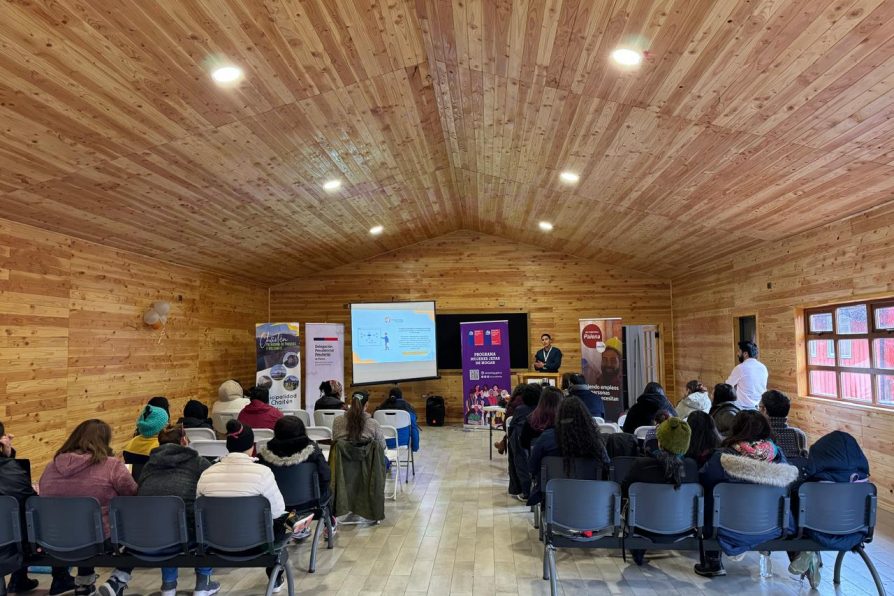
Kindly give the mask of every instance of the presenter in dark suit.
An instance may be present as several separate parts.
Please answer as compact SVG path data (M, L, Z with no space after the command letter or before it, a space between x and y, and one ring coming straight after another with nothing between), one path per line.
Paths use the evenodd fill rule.
M534 367L537 371L554 373L559 371L562 359L562 352L551 344L551 335L544 333L541 337L542 347L535 355Z

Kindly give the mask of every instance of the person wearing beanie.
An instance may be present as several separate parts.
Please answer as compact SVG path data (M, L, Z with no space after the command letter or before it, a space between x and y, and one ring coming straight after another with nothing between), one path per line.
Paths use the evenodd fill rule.
M205 428L212 429L212 424L209 415L208 406L197 400L189 400L184 408L183 415L179 423L185 428Z
M223 435L226 431L226 422L233 416L238 416L242 409L249 404L249 400L244 395L242 387L237 381L230 379L221 384L218 391L218 400L212 406L212 419L213 429L218 433Z
M236 420L229 420L226 425L226 443L229 454L202 473L197 483L196 496L219 497L262 496L269 501L274 522L274 532L278 535L285 533L285 515L286 511L283 497L270 468L255 461L252 455L254 448L254 434L251 428ZM275 582L278 589L283 583L285 575L281 573ZM268 576L272 568L267 568Z
M269 389L257 386L253 386L249 391L250 403L242 409L238 416L238 420L249 427L254 428L273 429L277 421L283 417L283 412L277 408L269 405Z
M404 399L402 391L399 387L395 386L390 389L388 395L384 401L377 407L375 411L386 410L402 410L409 414L411 423L409 427L405 427L398 429L398 444L405 445L409 442L414 453L419 450L419 444L420 436L417 413L415 409L409 402ZM394 440L388 440L387 445L389 449L394 448Z
M676 417L671 417L658 424L656 431L658 447L651 457L639 457L632 464L628 474L622 482L622 494L627 497L630 486L635 483L670 484L677 489L684 483L698 483L698 469L694 460L684 458L689 446L692 431L686 421ZM637 533L671 542L682 536L653 535L638 528ZM636 565L643 565L645 550L630 549Z
M151 451L159 445L157 436L168 424L168 413L162 408L146 404L137 420L136 424L138 434L129 441L123 448L124 452L142 456L149 457Z

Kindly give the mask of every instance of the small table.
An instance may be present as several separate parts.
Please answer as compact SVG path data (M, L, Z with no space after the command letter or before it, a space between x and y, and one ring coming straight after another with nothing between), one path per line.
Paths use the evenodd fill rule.
M488 413L501 413L505 415L505 408L500 406L486 406L483 408L483 412ZM489 433L489 457L492 461L493 443L492 439L493 431L493 425L491 421L488 421Z

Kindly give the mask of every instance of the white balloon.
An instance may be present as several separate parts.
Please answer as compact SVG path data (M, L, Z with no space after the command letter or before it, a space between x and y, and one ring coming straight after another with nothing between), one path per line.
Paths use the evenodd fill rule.
M160 316L165 317L169 314L170 310L170 304L166 301L157 301L152 304L152 307Z

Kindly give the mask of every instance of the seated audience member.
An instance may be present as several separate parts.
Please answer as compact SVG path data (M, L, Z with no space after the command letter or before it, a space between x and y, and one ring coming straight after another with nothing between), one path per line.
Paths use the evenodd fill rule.
M696 411L709 412L712 404L707 388L698 380L690 380L686 385L686 396L677 404L677 416L684 419L692 412Z
M305 426L300 418L288 415L278 420L274 427L274 437L258 450L259 462L273 469L297 465L303 463L313 463L318 475L321 502L329 500L331 476L330 468L319 446L307 436ZM286 503L289 508L302 513L315 504L311 503ZM307 537L311 532L308 528L292 538L299 539Z
M630 486L635 483L670 484L678 490L682 483L694 483L698 481L696 466L690 460L688 473L683 458L689 447L691 431L687 422L675 417L669 417L658 425L656 431L657 442L656 449L651 452L651 456L637 458L632 464L622 483L622 492L626 498ZM671 536L651 533L640 529L637 533L665 542L671 542L683 536ZM630 549L636 565L643 565L645 551L641 549Z
M403 398L402 390L398 387L393 387L389 390L388 397L374 411L385 410L402 410L409 414L411 423L409 428L398 428L398 440L401 445L409 444L414 452L419 450L419 428L417 420L417 414L415 408ZM388 448L394 448L393 439L389 441Z
M523 384L521 397L522 403L514 409L512 419L507 429L508 444L509 494L522 501L527 501L530 489L530 478L528 470L528 464L527 451L520 445L521 431L527 419L537 406L542 389L540 384Z
M643 440L643 453L646 455L651 455L653 451L658 450L657 433L657 429L658 425L672 417L666 410L659 410L654 416L652 420L652 427L649 428Z
M735 416L730 436L723 441L721 450L715 451L700 472L700 481L704 489L706 518L713 507L711 495L715 486L720 483L745 483L781 487L787 487L797 480L799 475L798 468L787 463L784 455L772 439L772 430L766 417L755 410L744 410ZM766 541L780 537L775 534L745 535L720 529L716 535L723 551L728 555L739 555ZM719 551L706 551L700 563L695 565L695 573L707 577L725 575ZM711 524L705 519L706 528ZM793 525L787 529L794 531Z
M203 472L211 466L210 462L188 446L188 439L182 425L165 427L158 435L159 446L151 451L149 460L144 466L139 479L138 496L178 496L186 503L187 520L187 529L191 537L194 532L194 505L198 481ZM211 596L220 591L220 585L211 580L212 568L195 568L196 584L193 596ZM178 567L161 567L162 579L161 596L176 596L178 575Z
M40 496L61 497L93 497L101 504L103 532L108 539L110 533L108 514L110 501L117 496L134 496L137 492L137 485L131 474L120 460L114 457L111 446L111 427L101 420L92 419L79 423L46 468L40 480L39 489ZM110 578L96 590L95 585L97 577L93 567L78 567L74 595L87 595L96 593L102 596L121 596L126 588L132 568L119 568L114 570ZM71 578L66 567L54 567L51 593L60 594L54 587L71 584ZM164 415L164 410L156 409Z
M768 390L762 394L759 406L759 411L767 416L776 439L776 443L780 447L787 458L806 456L806 445L802 443L801 435L793 428L787 425L787 418L790 408L790 400L785 394L777 390Z
M274 534L279 537L285 533L285 506L281 492L269 467L255 462L251 455L254 450L254 434L251 428L236 420L230 420L226 426L226 443L229 454L202 473L197 484L196 493L198 497L228 497L263 496L269 501L274 524ZM278 591L285 582L285 574L281 572L277 578L274 591ZM268 578L273 568L268 568Z
M158 435L165 427L168 423L168 414L164 409L154 406L146 405L137 420L137 436L133 437L123 448L123 452L148 458L152 450L159 446Z
M712 407L709 412L715 423L717 430L721 435L726 436L730 434L735 418L741 410L737 402L737 395L734 387L725 383L715 384L714 390Z
M604 403L601 397L591 390L589 385L583 375L575 373L571 377L571 384L567 395L579 398L584 404L593 417L599 417L604 419L605 415Z
M809 450L806 482L860 483L869 481L869 465L866 457L854 437L844 431L834 431L817 440ZM808 575L811 587L819 586L821 578L820 572L821 562L820 553L816 552L790 553L794 556L788 571L795 575ZM833 535L805 529L805 537L815 540L825 548L840 550L849 550L860 544L866 537L866 532L858 532L848 535Z
M277 421L283 417L283 412L277 408L269 405L269 390L265 388L254 386L249 391L250 402L240 412L237 419L242 423L252 428L273 429Z
M218 400L213 404L211 413L212 423L214 430L221 435L226 433L227 421L233 417L238 416L242 409L249 404L249 400L244 395L243 388L237 381L230 379L221 384L218 391Z
M700 411L696 411L689 414L687 421L691 431L690 445L685 457L695 460L700 469L710 458L714 452L720 445L722 438L717 431L713 418L705 412Z
M568 396L572 385L575 384L572 379L575 373L571 372L567 372L562 374L561 379L560 388L564 395Z
M402 391L399 387L392 387L389 391L388 395L384 401L375 409L375 411L384 410L403 410L416 416L416 411L411 404L404 399Z
M160 408L164 410L170 418L170 406L169 401L166 397L162 396L155 396L148 401L147 405Z
M530 506L542 501L542 488L539 484L543 457L560 456L564 458L565 473L570 476L572 472L572 459L577 458L594 459L600 463L604 471L608 469L611 463L598 427L594 422L588 410L580 399L571 396L561 401L556 417L555 427L546 429L533 444L528 462L528 474L532 480L530 497L527 502Z
M503 425L504 430L509 431L506 427L505 420L512 416L516 408L522 404L522 398L523 390L526 384L519 384L514 388L512 393L509 397L505 406L504 422ZM502 439L494 444L500 455L504 454L507 448L508 434L505 434Z
M347 406L342 398L342 384L336 380L329 380L321 382L319 389L321 393L321 397L314 403L314 410L346 410Z
M655 382L651 382L646 385L642 394L638 397L636 402L628 411L622 428L623 432L633 434L637 428L644 426L651 426L655 414L661 410L666 410L672 417L676 413L667 398L661 385Z
M531 444L546 430L554 427L557 410L564 397L560 389L548 386L542 389L538 404L531 414L527 417L522 426L519 441L522 448L527 450L531 448Z
M345 440L355 443L372 440L380 442L385 447L385 438L380 426L366 410L370 395L365 391L355 391L352 395L348 409L345 415L336 417L333 423L332 433L334 441Z
M198 400L189 400L184 408L183 416L179 422L184 428L206 428L211 429L213 428L211 419L209 417L209 411L207 406Z
M14 436L6 433L4 425L0 421L0 496L9 496L14 498L18 501L21 514L22 529L25 529L24 510L25 501L36 494L32 486L30 477L25 468L15 461L15 449L11 446ZM10 593L25 593L34 590L39 584L38 580L28 578L28 566L24 566L10 574L10 579L6 589ZM19 551L16 545L0 546L0 566L8 568L18 560ZM69 591L74 589L73 580L68 587Z

